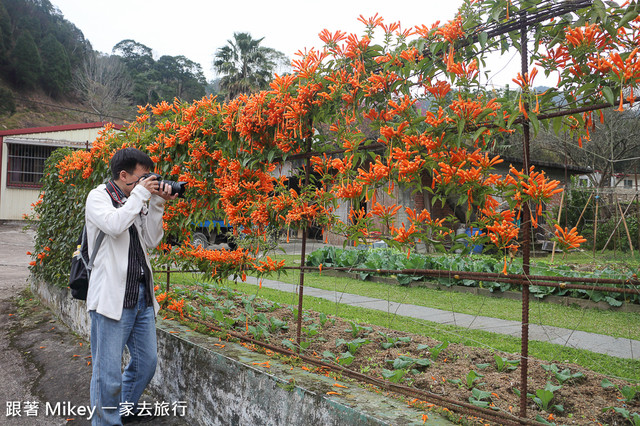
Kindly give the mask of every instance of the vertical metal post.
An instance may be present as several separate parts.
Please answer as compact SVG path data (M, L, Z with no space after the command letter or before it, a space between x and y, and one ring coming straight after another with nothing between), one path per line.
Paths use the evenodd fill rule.
M636 191L635 196L637 199L639 193L638 188L638 168L636 164L636 170L634 174ZM636 205L636 220L640 222L640 200L637 200ZM640 226L638 229L638 246L640 249Z
M597 236L598 218L598 214L599 200L598 189L596 186L596 193L595 198L596 202L595 209L594 224L593 245L593 256L595 260L596 254L596 244Z
M168 294L170 290L170 265L168 262L166 265L166 293ZM165 308L168 302L168 297L164 299L163 306Z
M528 356L529 322L529 285L526 279L522 283L522 320L521 343L521 374L520 417L526 417L527 397ZM523 218L523 273L525 277L529 275L530 269L531 215L530 207L528 203L524 203L522 212ZM528 72L528 48L527 25L524 11L521 20L520 36L521 54L521 73L524 78ZM529 121L525 118L523 122L523 160L524 172L528 175L530 164L530 148ZM523 87L523 98L528 94L528 86ZM528 102L525 98L523 101L525 111L528 111Z
M634 174L635 186L636 193L635 194L636 199L638 196L638 167L636 164L636 169ZM636 221L640 220L640 200L637 200L636 205ZM637 245L640 249L640 228L639 226L638 233L638 245Z
M301 352L301 346L300 348L301 339L302 317L303 302L304 280L305 273L303 267L300 270L299 290L298 311L296 338L297 347L299 352ZM308 226L303 230L302 237L301 254L300 261L300 265L304 267L306 255L306 249ZM305 165L305 177L304 186L308 185L310 180L311 158L312 157L308 156ZM310 146L311 140L309 137L308 144L308 148L307 152L310 152Z

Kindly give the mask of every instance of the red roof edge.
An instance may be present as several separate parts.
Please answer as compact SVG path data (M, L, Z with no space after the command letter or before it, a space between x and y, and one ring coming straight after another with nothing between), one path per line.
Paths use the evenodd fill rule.
M108 122L94 122L92 123L85 123L65 125L42 127L38 127L19 129L6 130L0 131L0 137L5 136L19 135L39 133L78 130L98 128L102 128L108 124ZM117 124L113 124L113 127L118 130L122 130L124 126Z

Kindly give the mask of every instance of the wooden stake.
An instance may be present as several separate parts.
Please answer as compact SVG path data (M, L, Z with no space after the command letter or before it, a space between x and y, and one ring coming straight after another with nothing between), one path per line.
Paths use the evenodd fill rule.
M577 227L585 212L590 202L594 195L594 193L592 192L583 209L576 224L574 225Z
M628 240L631 252L632 257L634 257L634 253L633 246L630 234L625 217L623 213L619 202L617 198L616 201L619 210L622 216L622 219Z
M617 231L620 224L623 220L628 211L631 206L631 202L624 211L626 212L623 213L621 218L616 225L601 252L602 254L606 248L613 237L614 233ZM632 199L635 199L635 195L634 198Z
M561 216L561 215L563 204L565 194L564 190L562 193L559 210L558 213L557 222L559 223ZM553 264L554 260L555 251L557 242L555 241L553 242L552 251L551 262L549 263Z

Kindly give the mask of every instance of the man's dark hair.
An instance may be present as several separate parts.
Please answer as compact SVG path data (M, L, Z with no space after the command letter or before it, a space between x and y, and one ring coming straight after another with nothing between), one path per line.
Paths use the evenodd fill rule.
M138 164L139 164L151 170L153 168L154 164L150 157L145 153L135 148L124 148L117 151L113 156L110 162L110 166L113 180L118 180L120 172L123 170L132 174Z

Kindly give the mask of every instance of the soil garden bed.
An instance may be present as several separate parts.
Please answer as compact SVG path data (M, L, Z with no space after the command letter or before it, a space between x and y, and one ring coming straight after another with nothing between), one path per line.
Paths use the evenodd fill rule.
M517 415L519 411L520 370L518 366L519 354L505 354L485 349L438 341L428 337L345 321L337 317L304 310L302 317L301 346L305 355L340 365L372 377L381 378L452 399ZM640 411L640 388L634 384L595 373L578 365L559 362L549 363L529 358L528 405L528 419L560 424L629 424ZM205 283L194 286L174 286L169 298L160 300L167 302L171 315L187 314L281 348L295 350L297 317L297 309L209 284Z

